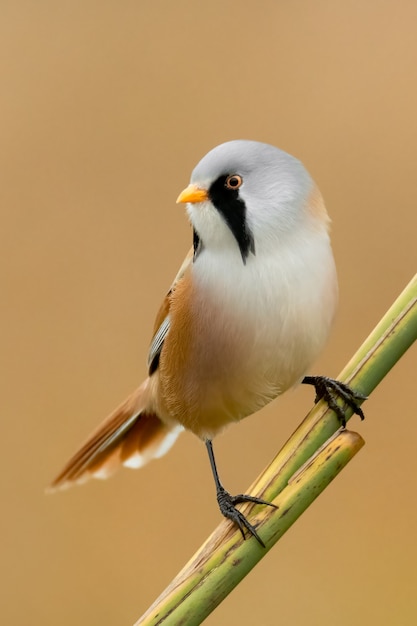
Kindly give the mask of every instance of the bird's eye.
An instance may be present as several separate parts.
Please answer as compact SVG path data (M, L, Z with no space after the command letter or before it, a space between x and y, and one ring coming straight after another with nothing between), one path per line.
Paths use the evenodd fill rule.
M243 181L242 177L239 175L231 175L226 178L225 183L226 188L233 190L236 190L242 185Z

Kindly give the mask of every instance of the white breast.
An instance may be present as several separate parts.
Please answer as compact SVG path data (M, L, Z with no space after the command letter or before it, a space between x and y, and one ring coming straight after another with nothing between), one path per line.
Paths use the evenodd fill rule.
M247 403L246 414L261 406L299 381L319 354L327 338L333 318L337 299L337 283L334 262L327 231L310 231L302 233L273 253L257 249L255 255L249 255L245 266L237 249L232 247L219 251L204 250L193 266L193 277L201 299L200 306L204 315L204 308L215 310L216 319L212 319L220 350L222 333L233 335L239 357L243 359L239 366L238 380L246 386L242 395L242 387L235 393L245 396L243 403Z
M271 252L258 247L255 255L250 254L245 265L236 245L213 250L204 247L193 264L190 273L173 292L170 312L171 327L164 344L158 372L158 415L167 422L178 422L199 436L212 438L230 422L239 420L251 414L300 381L321 350L328 334L334 314L337 292L336 274L327 232L315 230L298 236L289 244Z

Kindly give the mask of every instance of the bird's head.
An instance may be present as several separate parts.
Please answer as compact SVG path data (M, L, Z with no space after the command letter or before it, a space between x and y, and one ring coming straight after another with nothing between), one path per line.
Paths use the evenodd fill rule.
M223 248L233 246L239 250L244 263L260 249L273 251L311 220L317 226L326 228L328 220L324 205L318 210L310 204L317 204L317 192L312 179L300 161L274 146L253 141L236 140L219 145L205 155L192 172L190 184L178 197L177 202L187 203L188 213L199 243L204 247Z

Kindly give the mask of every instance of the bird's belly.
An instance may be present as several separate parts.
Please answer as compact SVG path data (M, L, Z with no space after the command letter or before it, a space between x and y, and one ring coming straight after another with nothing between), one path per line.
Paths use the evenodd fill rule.
M285 323L280 317L280 307L277 301L260 302L248 312L242 307L232 307L224 300L209 299L206 292L203 300L190 283L186 285L185 280L171 308L172 323L161 354L159 378L161 404L160 411L164 419L178 422L199 436L211 438L231 422L239 420L256 411L293 385L303 376L317 351L303 321L295 311L285 317Z
M256 411L277 396L279 392L279 380L269 380L261 374L254 354L242 354L239 345L233 343L230 339L226 341L218 341L209 353L199 353L199 358L187 358L188 367L184 367L180 359L174 360L179 375L164 376L164 367L161 368L160 377L164 403L170 419L180 423L187 429L204 438L211 438L232 421L237 421Z

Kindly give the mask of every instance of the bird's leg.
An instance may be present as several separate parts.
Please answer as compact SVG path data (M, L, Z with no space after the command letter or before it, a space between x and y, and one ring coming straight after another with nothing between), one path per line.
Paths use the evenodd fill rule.
M277 509L275 505L262 499L244 494L233 496L225 490L220 481L217 469L211 440L207 439L205 442L209 457L212 471L215 482L216 488L218 505L223 516L233 521L239 528L243 538L246 539L244 529L254 536L261 545L265 547L264 543L257 533L255 528L239 510L234 505L245 502L250 502L267 505Z
M305 376L301 383L314 386L316 393L315 403L322 399L326 401L328 405L338 416L343 427L347 426L346 425L345 409L339 405L336 400L339 398L352 409L354 413L360 416L362 421L364 418L364 414L358 403L360 401L366 400L367 396L355 391L348 385L339 381L323 376Z

